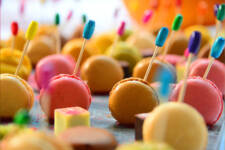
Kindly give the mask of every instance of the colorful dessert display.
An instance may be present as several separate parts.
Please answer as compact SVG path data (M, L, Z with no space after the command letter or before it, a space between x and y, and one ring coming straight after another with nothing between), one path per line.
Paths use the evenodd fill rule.
M80 107L69 107L67 108L55 109L55 115L54 120L55 118L54 127L54 131L56 135L58 135L64 131L70 128L77 126L90 126L90 113L86 110Z
M55 109L60 108L70 107L74 107L78 106L84 108L84 109L88 109L91 103L91 95L90 90L86 83L83 81L77 76L79 67L81 63L83 53L84 53L86 41L90 39L94 31L95 26L95 22L93 20L89 20L86 24L84 29L83 36L84 40L83 45L80 51L79 57L78 57L74 71L72 75L66 74L60 74L51 78L50 82L46 86L41 89L40 96L40 103L42 108L45 113L50 119L54 119L54 113Z
M35 73L35 79L37 84L40 89L47 85L51 78L57 75L62 74L72 74L75 67L75 63L72 57L68 55L54 54L55 55L50 55L40 60L36 66Z
M167 37L168 33L168 29L166 28L162 28L159 33L156 39L156 50L155 50L147 71L146 72L144 79L138 78L129 78L122 80L115 84L113 88L110 93L109 100L109 108L113 117L120 123L123 124L134 124L136 114L148 112L152 111L158 104L159 102L157 94L147 81L148 76L151 70L153 60L156 55L159 48L160 47L162 47Z
M122 68L118 62L110 57L102 55L95 55L97 56L92 56L87 59L82 66L81 71L81 77L88 85L93 93L105 93L109 92L112 88L114 84L123 79L124 75Z
M0 150L225 150L224 138L225 128L224 120L225 74L225 5L224 0L121 0L123 3L90 1L60 1L60 0L29 2L25 0L10 2L0 0L0 13L6 14L0 21ZM27 29L27 24L31 18L36 18L39 23L32 21Z
M29 26L26 33L26 37L27 41L19 62L14 74L0 74L0 83L1 87L0 94L0 117L3 118L10 119L14 116L16 112L22 108L29 109L31 109L33 105L34 99L34 94L32 89L28 83L17 75L20 71L27 49L29 45L30 39L31 41L34 37L37 30L38 26L37 22L33 21Z
M150 142L146 143L142 142L134 142L136 143L126 144L121 145L115 150L175 150L172 147L167 144L159 142Z
M72 146L74 150L83 150L81 149L90 150L114 150L118 144L115 138L111 133L104 129L89 127L73 127L75 128L71 128L65 131L61 134L59 136L61 139L62 140L68 143Z

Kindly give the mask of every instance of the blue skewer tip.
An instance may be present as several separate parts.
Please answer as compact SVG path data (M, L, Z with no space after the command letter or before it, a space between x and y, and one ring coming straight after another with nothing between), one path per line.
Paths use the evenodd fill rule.
M219 58L223 51L225 46L225 39L222 37L218 37L214 43L212 47L211 54L210 55L216 59Z
M191 34L188 46L189 53L196 54L197 54L198 51L200 47L201 39L201 33L197 31L193 31L195 32L191 32L193 33Z
M83 33L83 38L84 38L88 40L91 38L94 32L95 26L95 21L91 20L89 20L85 25Z
M156 46L161 47L163 46L165 42L169 32L168 28L164 27L162 27L157 35L155 43Z

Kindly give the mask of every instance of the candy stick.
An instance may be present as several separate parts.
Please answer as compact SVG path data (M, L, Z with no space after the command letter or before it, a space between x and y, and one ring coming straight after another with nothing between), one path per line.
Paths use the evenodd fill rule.
M125 28L126 23L123 21L122 21L117 31L117 34L112 47L112 51L110 52L111 54L110 55L112 56L118 42L120 37L124 34Z
M176 32L177 31L180 29L183 19L183 16L180 14L178 14L175 18L172 25L172 31L168 39L168 41L165 46L165 49L162 55L162 59L164 60L166 55L168 52L169 46L170 48L171 40L174 36L174 35Z
M168 35L169 30L167 29L169 28L163 27L162 27L159 32L156 38L155 45L156 45L152 58L151 57L150 62L149 64L146 72L144 78L144 79L146 82L149 75L152 65L156 56L158 52L159 48L163 46Z
M60 54L61 44L61 42L59 30L60 19L60 15L57 13L56 12L55 19L55 24L57 29L55 30L57 30L56 33L56 50L58 54Z
M146 10L144 13L142 20L143 24L147 24L149 22L153 15L153 11L151 10Z
M73 15L73 10L70 10L67 16L66 20L68 23L71 19Z
M195 54L197 53L200 47L201 37L201 36L200 32L196 31L194 31L191 36L189 42L188 47L189 53L188 60L186 64L184 75L184 78L182 87L180 93L179 92L178 102L182 102L184 98L185 90L186 92L187 81L189 70L192 59L194 55Z
M83 14L82 17L82 22L84 26L87 20L87 18L86 14Z
M16 69L15 75L18 75L20 69L25 55L26 53L30 42L34 37L37 31L38 27L38 23L34 21L32 21L29 26L28 28L25 36L27 40L25 46L23 50L23 52L18 65Z
M220 31L222 27L222 22L225 18L225 4L221 4L218 8L216 15L217 20L216 25L216 33L213 41L215 41L216 37L217 39L218 34ZM208 58L210 58L211 50L212 50L211 48Z
M211 54L210 61L204 74L203 78L206 79L213 63L215 61L213 60L219 58L222 53L225 46L225 39L221 37L218 37L214 43L211 49Z
M18 24L17 22L12 22L11 27L12 36L12 40L11 49L13 50L15 46L15 39L18 33L18 27L19 29Z
M21 0L19 12L21 16L24 14L25 6L26 0Z
M184 61L188 58L189 54L189 51L187 47L184 52L184 54L179 62L183 62Z
M15 115L13 120L15 124L16 124L20 126L26 125L30 123L31 119L31 118L29 114L28 110L24 109L22 109L18 111Z
M77 61L76 64L74 71L74 73L72 74L76 75L79 67L80 65L84 50L87 39L88 40L91 38L94 32L95 26L95 21L91 20L89 20L86 24L84 28L83 35L84 40L79 56Z
M182 0L176 0L175 3L177 13L181 13Z
M214 7L214 12L215 18L217 16L217 12L220 5L219 4L215 4Z

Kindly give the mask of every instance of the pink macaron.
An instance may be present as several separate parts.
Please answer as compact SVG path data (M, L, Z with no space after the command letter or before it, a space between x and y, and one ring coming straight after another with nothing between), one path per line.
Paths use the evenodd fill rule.
M201 78L202 77L192 77L187 79L187 87L186 92L184 98L184 102L188 104L189 104L195 108L201 113L205 120L205 121L208 125L212 125L216 123L219 119L223 111L223 103L222 94L215 84L209 80ZM178 99L179 93L181 88L183 84L183 80L182 82L178 83L172 92L170 96L170 101L177 101Z
M177 63L181 62L183 57L179 55L172 54L169 54L165 55L165 56L164 60L174 66L176 66ZM162 55L161 55L159 56L158 57L158 58L162 58Z
M214 60L213 64L207 77L207 79L213 82L218 88L222 93L224 96L225 92L225 65L219 61L218 60ZM190 72L189 76L198 76L203 77L204 74L208 65L210 60L208 59L199 59L195 61L194 61L191 66L190 68Z
M81 107L85 109L88 109L91 103L91 93L89 88L85 82L83 81L78 77L73 75L61 74L52 78L49 83L47 87L42 89L40 95L40 103L43 111L52 119L54 118L54 110L58 108L73 107L77 107L77 106Z
M52 77L57 75L60 74L72 74L75 66L75 63L72 57L68 55L54 54L56 55L50 55L44 58L39 61L36 67L35 74L35 79L37 84L40 89L47 85L49 81Z

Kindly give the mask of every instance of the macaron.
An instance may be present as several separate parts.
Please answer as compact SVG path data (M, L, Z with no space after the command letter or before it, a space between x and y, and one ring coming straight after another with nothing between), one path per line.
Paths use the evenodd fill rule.
M198 111L189 105L182 103L169 102L162 104L154 109L145 120L143 126L143 136L144 142L149 142L153 141L164 142L168 144L177 150L201 150L206 149L208 138L208 131L203 118L200 113L196 112Z
M222 93L224 96L225 92L225 65L219 61L218 60L214 60L213 64L207 77L207 79L213 82ZM193 62L190 68L190 71L189 76L198 76L203 77L204 74L208 65L210 60L208 59L197 59L197 60Z
M114 138L113 134L108 131L104 129L89 127L81 126L79 127L74 127L69 129L65 131L60 135L58 136L62 139L61 140L66 142L70 144L73 148L73 149L80 150L114 150L118 144L115 137Z
M15 37L14 45L14 49L18 49L18 50L22 51L26 42L25 35L23 31L19 31L17 35ZM11 47L13 39L13 37L11 36L6 43L5 47Z
M32 63L32 65L36 65L41 59L49 55L55 54L56 53L56 49L55 42L50 38L48 37L50 36L39 36L37 37L33 40L31 41L27 51L27 55L28 55Z
M222 114L223 110L223 103L222 94L221 92L214 83L209 80L201 78L202 77L189 77L187 81L187 86L186 93L184 97L184 103L186 103L190 105L196 109L203 117L207 125L213 125L218 121ZM180 90L182 86L183 82L181 81L182 82L178 83L172 92L170 96L170 101L177 101Z
M157 142L145 142L147 143L141 142L133 142L135 143L126 144L122 144L115 149L118 150L175 150L172 147L165 143Z
M91 103L91 93L89 88L85 82L83 81L78 77L74 75L63 74L59 74L61 75L54 76L46 87L41 89L40 96L40 104L44 112L50 119L54 119L54 110L58 108L73 107L79 106L85 109L88 109Z
M1 86L0 95L0 117L8 119L9 118L13 118L17 111L23 108L26 109L31 109L32 105L33 107L34 99L34 94L32 89L27 82L18 76L11 74L0 74L0 88Z
M123 80L122 80L115 84L112 89L109 96L109 108L113 117L121 124L128 125L134 124L136 114L149 112L153 110L159 103L159 100L156 91L151 87L149 83L139 78L128 78Z
M132 72L133 69L136 64L136 63L140 61L142 57L141 54L138 49L135 48L135 47L124 42L118 42L117 46L116 44L114 49L113 46L109 47L110 48L106 51L106 55L110 56L119 61L124 61L128 63L130 72Z
M156 58L153 63L149 76L148 75L147 81L150 83L158 81L158 78L157 80L156 75L160 70L165 69L169 70L173 76L173 81L175 84L176 80L176 71L174 67L170 64L165 61L162 60L158 58ZM151 57L148 57L143 59L137 63L133 70L133 74L132 76L134 77L143 78L145 74L149 64Z
M46 85L47 85L50 79L54 76L61 74L72 74L75 67L75 63L72 57L68 55L54 54L56 55L50 55L40 60L36 66L35 73L35 79L37 84L40 89Z
M17 66L22 55L22 52L18 50L9 48L2 48L4 49L0 49L0 72L1 74L4 73L14 74L16 70ZM25 54L24 60L21 66L21 68L18 74L19 76L25 80L27 80L32 70L32 67L31 62L28 56L26 55Z
M187 48L188 44L188 40L189 36L188 38L183 34L185 33L180 32L176 32L176 33L171 40L168 48L168 54L170 54L183 55L186 48Z
M114 84L123 79L124 75L122 68L118 62L112 58L107 56L101 55L95 55L97 56L92 56L87 59L83 64L81 68L81 77L88 85L93 93L105 93L109 92L112 88Z
M169 63L174 66L175 66L179 63L182 62L183 57L181 55L171 54L167 54L166 56L165 54L164 61L165 61ZM159 55L158 58L162 59L162 55Z
M77 61L80 51L82 47L83 41L83 39L74 39L69 41L64 45L64 46L62 50L62 54L69 55L71 55L75 61ZM83 56L82 58L81 65L84 61L85 62L86 59L92 55L90 47L87 45L84 50Z
M82 37L84 26L83 24L79 24L75 29L71 39L79 38L83 38Z
M54 136L49 134L50 133L45 133L41 131L37 131L27 130L29 131L24 131L9 137L3 140L1 146L0 144L0 148L4 149L5 150L51 150L72 150L72 149L69 144Z

